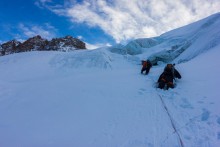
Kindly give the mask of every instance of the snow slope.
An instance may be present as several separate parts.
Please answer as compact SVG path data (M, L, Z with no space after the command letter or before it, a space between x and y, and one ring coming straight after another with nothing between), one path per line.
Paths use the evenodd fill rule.
M170 113L182 140L185 146L220 146L220 115L218 107L220 95L216 86L220 81L217 77L220 73L218 68L220 48L219 46L214 49L200 56L189 62L177 66L176 68L181 72L183 79L179 80L175 89L167 91L156 90L153 86L155 81L163 70L163 66L153 67L148 76L140 75L140 65L137 64L138 59L131 56L123 56L111 53L106 50L97 50L84 53L80 52L67 53L55 52L37 52L23 53L6 56L0 58L0 98L0 146L7 147L11 147L20 146L24 147L35 146L81 146L127 146L180 146L180 142L161 101L159 95L161 95ZM100 62L104 63L107 62L109 66L101 65ZM85 59L89 53L90 60ZM76 63L82 61L86 64ZM83 66L74 66L78 64Z
M155 88L155 83L164 68L164 64L153 67L148 75L141 75L140 72L141 67L140 60L155 53L156 46L148 50L141 55L132 56L121 50L117 53L116 48L111 49L105 48L87 51L65 52L29 52L9 55L0 57L0 146L3 147L58 147L62 146L69 147L144 147L174 147L178 146L195 147L216 147L220 146L220 110L218 106L220 95L218 85L220 81L218 77L220 75L219 64L220 45L216 44L212 49L198 54L193 50L187 50L188 54L194 55L194 58L183 63L176 65L176 69L181 73L183 78L176 81L177 87L168 91L160 90ZM158 50L163 50L165 46L170 46L169 41L158 47ZM210 41L203 36L202 42Z

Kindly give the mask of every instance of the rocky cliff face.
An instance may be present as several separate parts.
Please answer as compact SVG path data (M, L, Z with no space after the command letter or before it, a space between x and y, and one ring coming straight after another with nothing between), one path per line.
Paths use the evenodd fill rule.
M17 47L21 44L21 42L14 40L10 40L12 41L9 41L1 45L1 53L2 55L9 54L16 52Z
M18 41L14 40L9 41L0 45L0 55L4 55L21 52L32 51L43 51L47 50L47 51L51 50L58 51L71 51L79 49L86 49L86 47L85 43L78 39L71 36L67 36L62 38L55 38L50 41L47 40L42 38L41 36L37 35L37 36L30 38L22 43Z
M41 50L45 50L46 45L47 47L48 41L45 39L41 38L41 36L37 35L39 36L37 36L30 38L24 42L17 46L16 50L18 51L16 52L34 51Z
M67 36L63 38L55 38L53 39L48 43L47 50L57 50L66 51L78 49L84 49L86 48L85 43L80 40L76 38L74 38L71 36Z

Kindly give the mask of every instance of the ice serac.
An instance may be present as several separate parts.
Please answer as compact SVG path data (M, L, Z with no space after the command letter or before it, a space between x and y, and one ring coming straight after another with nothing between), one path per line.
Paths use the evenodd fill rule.
M152 61L153 64L157 64L159 61L167 63L170 62L180 63L188 61L193 58L210 49L211 49L220 44L220 13L217 13L201 20L174 30L172 30L157 37L133 40L126 45L127 54L134 55L140 55L141 57L148 58Z
M157 45L161 43L162 42L158 39L160 38L143 38L141 39L137 39L129 42L125 47L127 54L133 55L137 55L143 53L144 48L150 48Z

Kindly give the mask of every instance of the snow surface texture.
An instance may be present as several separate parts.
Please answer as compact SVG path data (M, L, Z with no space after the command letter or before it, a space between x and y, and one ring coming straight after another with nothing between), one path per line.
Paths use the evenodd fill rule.
M158 94L162 96L167 106L178 131L185 146L220 146L220 113L218 107L220 94L217 89L220 80L217 78L220 73L218 56L220 52L220 46L200 56L189 62L183 64L177 65L177 69L181 72L183 79L177 81L177 88L168 91L158 90L153 87L154 83L163 69L163 66L153 67L149 75L145 76L140 74L140 65L135 64L135 60L119 55L98 51L93 51L91 57L109 64L101 64L95 60L89 61L93 67L88 66L84 54L79 53L77 57L75 53L41 52L24 53L5 56L0 58L0 68L5 70L0 71L0 131L0 145L5 147L18 146L26 147L31 146L116 146L179 146L178 138L172 127L170 120L163 107ZM81 58L85 63L81 67L75 66L74 57Z
M123 50L118 51L106 48L89 51L63 52L29 52L10 55L0 57L0 147L37 147L41 146L50 147L58 147L62 146L69 147L158 147L174 147L181 146L180 139L185 147L216 147L220 146L220 111L219 107L220 99L220 94L218 88L220 81L218 77L220 74L219 63L220 45L217 45L211 49L198 55L196 51L187 49L187 54L191 54L195 57L187 62L176 65L176 69L181 73L182 79L176 81L177 87L167 91L156 89L154 85L164 68L164 64L152 67L148 75L141 75L140 72L141 67L140 62L143 57L148 57L156 52L150 48L141 55L132 56L124 53ZM171 42L167 42L167 44L163 43L158 50L162 51ZM210 40L203 39L202 44ZM169 36L173 37L171 31Z

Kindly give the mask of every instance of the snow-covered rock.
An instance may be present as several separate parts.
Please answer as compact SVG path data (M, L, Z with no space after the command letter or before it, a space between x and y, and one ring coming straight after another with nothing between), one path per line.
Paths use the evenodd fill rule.
M76 38L74 38L71 36L65 36L67 37L59 38L55 38L50 41L49 42L47 46L47 50L54 50L67 51L79 49L86 49L85 43L80 40Z
M2 55L4 55L7 54L5 55L13 53L17 51L17 47L22 43L16 40L12 40L7 42L2 44L1 47L1 51L5 53Z
M6 55L14 53L24 52L29 51L46 51L50 50L57 51L71 51L81 49L86 49L85 43L78 39L71 36L67 36L62 38L55 38L50 41L47 40L42 38L40 35L38 35L33 37L32 37L22 43L18 41L14 40L6 42L1 45L2 50L1 48L2 55Z
M35 36L31 38L30 38L22 43L16 47L16 52L20 52L31 51L44 50L48 43L49 42L45 39L43 39L40 35L36 35L38 36Z

